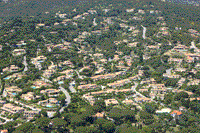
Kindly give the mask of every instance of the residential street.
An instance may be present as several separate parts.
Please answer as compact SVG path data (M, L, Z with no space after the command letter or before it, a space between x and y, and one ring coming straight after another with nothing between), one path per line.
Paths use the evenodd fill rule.
M71 81L73 82L69 83L70 87L69 85L69 89L72 93L76 93L76 90L74 89L75 83L75 81Z
M65 102L66 100L66 106L64 106L60 109L59 113L60 111L60 113L64 111L64 108L68 106L68 105L71 101L71 97L67 91L61 86L59 86L59 89L64 93L66 97Z
M28 66L27 68L28 65L26 61L26 56L24 56L23 65L24 63L25 69L24 67L24 72L28 70Z

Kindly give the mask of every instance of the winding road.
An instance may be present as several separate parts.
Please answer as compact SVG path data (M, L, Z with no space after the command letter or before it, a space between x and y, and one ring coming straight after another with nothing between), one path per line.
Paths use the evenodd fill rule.
M67 91L61 86L59 86L59 89L65 94L66 98L65 100L66 104L66 105L62 107L59 111L61 114L64 110L64 108L68 106L71 101L71 97Z
M145 28L142 24L141 26L143 27L143 39L146 39L146 35L145 37L146 31L146 26Z
M146 96L142 95L140 92L136 91L136 87L138 86L138 83L134 82L135 85L130 88L135 92L136 92L136 95L138 95L144 98L146 98ZM153 102L158 103L163 106L167 106L166 105L158 101L152 100L154 99L150 98Z
M28 65L26 61L26 56L24 56L23 65L24 63L25 69L24 67L24 72L28 70L28 66L27 68Z

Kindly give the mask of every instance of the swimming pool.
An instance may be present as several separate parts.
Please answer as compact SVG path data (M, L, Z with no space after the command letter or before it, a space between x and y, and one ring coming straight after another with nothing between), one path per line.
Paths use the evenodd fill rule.
M59 81L58 84L63 84L64 82L63 81Z
M12 95L16 95L16 93L12 93Z
M50 107L51 109L52 105L46 105L46 107Z
M7 79L6 80L11 78L12 77L7 77L3 79Z
M39 62L45 62L42 60L40 61L36 61Z
M33 86L30 88L37 89L35 88L37 87Z

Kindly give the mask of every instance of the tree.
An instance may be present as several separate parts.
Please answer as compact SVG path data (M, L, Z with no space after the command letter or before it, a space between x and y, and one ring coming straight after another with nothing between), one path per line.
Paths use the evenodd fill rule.
M102 130L106 132L114 132L115 130L115 124L112 122L106 122L102 124Z
M104 100L99 100L95 101L95 102L93 107L95 112L101 112L105 110L106 108L106 106Z
M77 127L75 130L76 133L98 133L99 132L97 128L98 127L86 127L80 126L82 127Z
M141 111L140 113L140 117L146 125L148 125L154 122L154 119L152 114L148 113L145 111Z
M46 117L42 117L38 119L37 118L35 122L36 126L40 127L42 129L48 128L49 124L51 120L51 119Z
M4 127L2 128L9 130L7 131L12 132L14 128L15 125L16 127L17 123L13 121L9 122L8 122L2 126Z
M47 110L46 109L42 109L40 113L43 117L47 117Z
M155 112L157 108L158 107L154 104L150 103L146 103L145 105L145 109L147 112L153 114L151 113L155 113Z
M44 133L41 129L35 128L37 129L34 129L33 128L32 133Z
M108 114L109 117L114 119L116 124L120 124L124 122L129 121L134 122L135 120L135 112L132 110L125 109L121 109L116 107L117 108L113 108Z
M164 97L164 103L168 105L171 104L172 100L173 100L173 96L170 94L165 94Z
M186 115L182 115L182 116L178 121L179 124L183 126L188 126L189 125L188 118Z
M177 93L174 98L175 101L178 101L182 99L180 98L188 98L189 96L186 92L182 91L182 92Z
M176 79L170 78L165 81L165 86L169 87L168 86L176 87L177 85L178 79Z
M34 124L30 122L26 122L28 123L25 123L16 128L16 131L21 131L26 132L24 133L30 132L35 128Z
M70 121L71 121L71 126L75 128L76 127L83 126L87 123L86 122L82 115L78 115L73 117L72 117Z

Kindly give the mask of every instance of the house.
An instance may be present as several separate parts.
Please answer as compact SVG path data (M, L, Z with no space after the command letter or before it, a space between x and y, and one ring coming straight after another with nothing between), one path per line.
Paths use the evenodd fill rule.
M42 106L51 107L59 105L59 103L57 99L53 98L49 98L49 99L41 101L38 102L38 104Z
M21 92L22 92L22 89L21 89L16 86L10 86L12 87L7 87L4 89L4 93L3 96L6 97L6 96L13 97L17 95Z
M154 89L164 89L165 87L165 85L163 84L150 84L149 87L152 87Z
M151 102L151 99L146 97L142 98L144 97L137 97L133 100L136 100L134 101L138 103Z
M139 8L138 13L145 14L145 11L141 9L140 10Z
M74 67L73 63L69 60L67 61L61 62L60 61L59 66L67 66L73 68L74 68Z
M19 71L19 67L14 65L10 65L10 66L3 69L3 72L7 71L11 72L15 72Z
M190 53L186 53L185 55L187 59L185 60L188 62L194 62L195 60L199 61L200 59L200 54L195 54L197 53L194 54Z
M148 78L146 79L147 78L143 79L140 83L141 84L156 84L156 80L153 78Z
M166 73L163 73L163 77L170 78L180 78L182 76L178 75L174 75L176 74L171 75L170 73L170 75Z
M99 112L91 117L95 118L93 119L99 119L104 117L105 115L105 113L104 112L100 113Z
M24 108L22 107L16 106L10 103L6 103L8 104L4 104L2 108L1 106L1 109L8 112L12 114L18 113L22 113L24 110Z
M0 46L0 51L4 50L3 49L3 46L1 44Z
M179 106L179 111L187 111L187 109L185 107L181 106L180 108Z
M173 89L172 92L179 93L183 91L184 92L185 92L190 96L194 95L194 93L192 92L187 91L183 90Z
M135 81L140 79L139 76L140 75L136 75L132 77L127 78L131 81Z
M99 58L103 58L104 55L100 53L96 53L94 54L93 55L93 56Z
M189 86L192 85L198 85L200 83L200 79L195 79L189 82L188 83L187 85Z
M173 71L176 72L184 72L188 69L184 68L177 68Z
M44 26L46 25L41 23L40 23L36 25L39 27Z
M180 119L182 115L182 112L178 111L179 110L175 110L170 113L171 115L171 116L175 117L174 118L174 120Z
M13 53L14 57L16 55L21 55L26 53L26 50L24 49L14 49L12 53Z
M96 89L98 86L95 84L85 84L87 85L82 85L78 86L77 90L78 89L79 90L83 90L83 91L87 90Z
M131 9L126 9L126 12L132 12L136 9L133 8Z
M6 128L5 130L1 130L1 132L0 133L8 133L8 130Z
M168 114L172 111L171 110L170 108L164 108L160 110L156 110L156 114Z
M148 92L148 89L139 89L140 92Z
M110 87L113 88L120 87L131 82L130 81L129 79L123 79L125 80L120 80L113 83L106 84Z
M32 88L37 89L37 88L41 88L42 86L47 87L51 87L52 85L47 83L42 80L38 80L34 82L33 81L33 85Z
M127 105L135 105L136 104L133 100L129 99L128 101L128 99L121 102Z
M34 93L33 92L29 92L25 94L23 94L22 93L21 98L27 101L29 101L35 99L34 97Z
M173 62L177 64L178 64L182 63L183 59L177 58L169 58L168 61L170 64Z
M1 100L0 101L0 105L4 105L6 102L7 101Z
M120 103L115 99L106 99L105 102L106 106L114 105L118 105Z
M44 90L41 90L40 93L42 94L46 94L50 97L55 97L59 95L60 90L56 89L48 89Z
M148 45L147 48L150 49L159 49L160 47L160 46Z
M74 70L73 69L70 69L60 72L62 74L69 75L73 75Z
M68 14L59 14L57 15L61 18L66 18L64 17Z
M89 13L94 14L98 12L95 10L88 10Z
M178 85L181 86L184 84L186 79L185 78L182 78L178 81Z
M89 101L94 101L95 100L94 96L92 96L88 94L84 94L83 97L84 98Z
M30 119L34 118L34 116L39 114L41 112L32 110L31 111L25 110L27 111L24 111L23 115L25 118L30 120Z
M173 50L174 50L178 52L185 52L189 50L189 47L188 47L184 45L179 44L172 49Z
M138 73L139 76L143 76L144 75L144 71L143 70L139 70Z
M82 15L78 15L74 17L73 20L79 20L83 18Z

